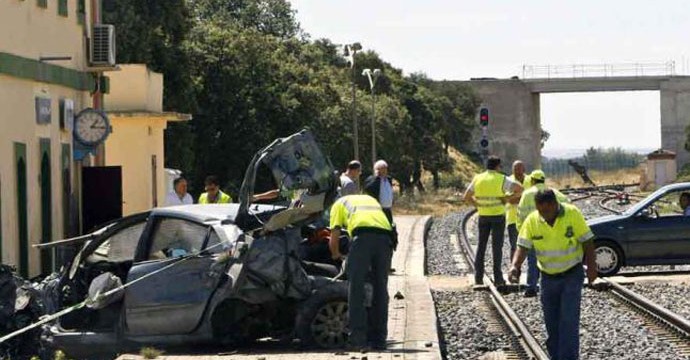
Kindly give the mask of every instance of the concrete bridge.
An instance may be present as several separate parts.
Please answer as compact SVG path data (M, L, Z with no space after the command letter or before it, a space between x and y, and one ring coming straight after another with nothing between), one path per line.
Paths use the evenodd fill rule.
M690 162L690 154L684 147L686 136L685 129L690 123L690 76L670 76L595 77L532 79L518 79L474 80L461 82L474 88L482 99L483 105L489 108L491 119L489 126L490 153L500 155L506 165L516 159L523 159L530 168L539 167L541 158L540 139L541 134L540 119L540 94L545 93L632 91L658 90L660 94L661 143L662 148L676 152L678 168ZM475 137L478 144L480 134L478 130Z

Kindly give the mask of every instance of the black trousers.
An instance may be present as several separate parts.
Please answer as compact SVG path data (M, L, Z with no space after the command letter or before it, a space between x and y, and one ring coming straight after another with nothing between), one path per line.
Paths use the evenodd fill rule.
M382 208L383 211L390 223L390 224L394 224L393 223L392 208Z
M491 235L492 243L492 252L494 283L498 284L505 283L502 273L502 252L505 229L505 215L497 215L495 216L479 216L479 225L478 223L479 236L477 249L475 257L475 283L480 285L483 281L485 255L489 237Z
M350 343L354 346L365 346L368 342L378 344L385 344L387 336L388 308L389 299L387 286L392 254L391 240L389 235L367 232L363 231L354 236L349 252L347 266L349 285L348 297L349 313ZM365 305L365 286L369 273L372 273L370 278L373 289L373 296L371 308L368 314Z

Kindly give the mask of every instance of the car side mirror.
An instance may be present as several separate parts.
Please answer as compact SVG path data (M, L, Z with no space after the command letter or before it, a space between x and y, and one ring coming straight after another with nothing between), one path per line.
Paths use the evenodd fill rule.
M651 218L653 214L651 210L648 208L644 208L646 209L641 210L639 214L639 217L641 217L645 219Z

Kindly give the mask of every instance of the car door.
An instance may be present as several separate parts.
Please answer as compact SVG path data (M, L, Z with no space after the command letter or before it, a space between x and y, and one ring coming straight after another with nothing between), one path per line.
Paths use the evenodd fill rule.
M134 263L129 273L127 281L131 282L148 275L149 277L128 287L125 294L127 335L152 335L185 334L192 332L199 324L207 304L217 285L217 278L209 272L214 261L210 254L202 254L190 257L185 255L201 252L210 237L214 237L212 227L185 220L173 218L154 219L152 230L139 246L144 248L138 255L144 254L145 257Z
M669 260L685 258L690 258L690 217L683 216L682 211L677 205L680 192L668 192L660 196L634 218L631 225L627 230L630 256L649 263L664 263Z

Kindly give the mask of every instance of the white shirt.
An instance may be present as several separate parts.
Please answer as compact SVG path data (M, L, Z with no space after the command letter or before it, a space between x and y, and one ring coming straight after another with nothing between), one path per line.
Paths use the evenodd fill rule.
M392 208L393 202L393 190L391 184L386 177L382 177L380 183L379 202L382 208Z
M184 197L181 200L177 193L173 191L173 192L168 193L167 197L166 198L165 206L187 205L192 204L193 204L193 200L190 194L186 193Z

